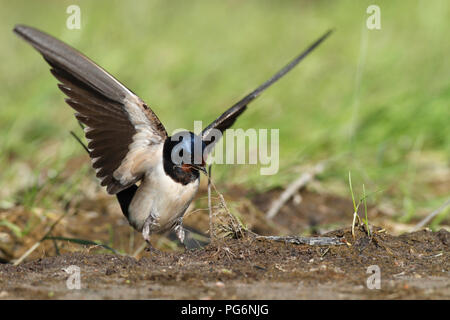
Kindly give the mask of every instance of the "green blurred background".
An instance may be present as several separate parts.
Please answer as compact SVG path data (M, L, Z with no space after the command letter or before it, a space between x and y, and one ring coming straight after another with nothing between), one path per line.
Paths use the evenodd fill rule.
M35 51L11 32L15 24L21 23L40 28L75 47L98 63L146 101L161 119L169 133L178 127L193 129L193 120L211 121L228 107L261 83L328 29L335 28L335 33L310 56L288 75L258 98L239 119L234 128L280 128L280 172L273 176L261 176L256 165L215 165L215 181L224 188L238 184L258 192L287 184L306 167L325 159L332 161L328 169L319 177L323 191L349 196L347 178L351 170L354 190L360 192L363 182L373 204L393 207L398 219L405 221L428 212L443 203L449 194L450 116L450 43L449 39L450 3L446 1L237 1L1 1L0 62L0 206L6 207L16 203L49 207L53 201L79 192L80 181L94 177L88 161L68 178L58 179L72 158L84 157L84 151L70 135L69 130L82 134L70 108L66 106L47 65ZM67 8L71 3L81 7L81 30L66 29ZM366 7L375 3L381 7L381 30L368 30ZM36 199L37 191L48 185L45 194Z

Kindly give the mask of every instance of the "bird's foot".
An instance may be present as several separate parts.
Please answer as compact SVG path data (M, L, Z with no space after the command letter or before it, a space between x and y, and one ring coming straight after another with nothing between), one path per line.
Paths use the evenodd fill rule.
M156 218L151 214L150 214L145 221L144 224L142 231L142 235L148 246L145 250L148 252L156 253L160 253L160 251L152 246L151 241L150 243L150 238L152 231L155 227L159 227L159 223L158 223Z
M184 243L185 237L185 230L182 226L181 223L174 228L175 234L176 232L177 237L182 244L185 245Z

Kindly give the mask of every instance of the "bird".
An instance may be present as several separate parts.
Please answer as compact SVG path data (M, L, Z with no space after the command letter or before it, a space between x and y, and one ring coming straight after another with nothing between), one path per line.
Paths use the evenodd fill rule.
M183 217L198 190L200 179L200 173L207 173L205 168L206 158L220 138L224 131L230 128L253 100L292 69L327 38L334 31L330 29L266 81L229 108L209 125L199 135L189 131L183 131L170 136L153 110L139 97L93 61L67 44L44 32L26 25L16 25L13 31L38 51L49 65L52 75L59 81L58 87L67 96L65 102L74 109L76 119L83 124L89 156L97 177L108 193L116 196L123 214L134 229L141 233L145 241L151 246L150 239L152 234L173 230L181 243L185 242L185 230L183 226Z

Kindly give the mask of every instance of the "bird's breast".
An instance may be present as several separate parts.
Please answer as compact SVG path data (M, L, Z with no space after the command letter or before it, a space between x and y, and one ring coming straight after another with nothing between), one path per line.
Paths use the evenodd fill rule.
M183 215L196 194L199 184L199 179L185 185L176 182L164 172L162 163L155 167L152 171L148 172L142 181L133 199L130 204L129 211L129 222L136 230L141 231L144 223L151 212L158 220L160 227L156 231L164 231L171 227L178 218Z

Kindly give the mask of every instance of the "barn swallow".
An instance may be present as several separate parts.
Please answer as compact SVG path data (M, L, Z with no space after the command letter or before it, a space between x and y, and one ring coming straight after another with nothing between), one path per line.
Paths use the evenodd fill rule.
M109 194L116 195L122 211L132 227L142 233L144 239L150 244L150 235L155 232L162 232L173 229L181 243L184 243L185 233L182 223L183 216L198 190L201 171L205 172L205 158L226 129L232 126L235 121L246 109L248 104L274 83L286 74L330 35L331 30L327 32L264 83L228 109L208 126L198 135L191 132L182 132L169 137L163 125L153 111L146 103L107 72L81 53L59 40L34 28L18 24L13 31L34 47L50 65L52 74L59 82L58 87L68 97L64 100L75 110L75 116L84 126L85 136L88 142L87 147L96 175ZM201 150L200 158L195 150Z

